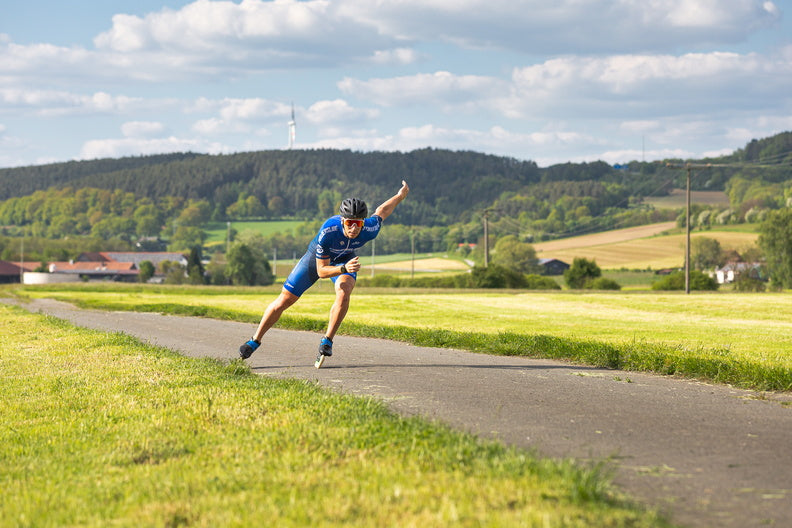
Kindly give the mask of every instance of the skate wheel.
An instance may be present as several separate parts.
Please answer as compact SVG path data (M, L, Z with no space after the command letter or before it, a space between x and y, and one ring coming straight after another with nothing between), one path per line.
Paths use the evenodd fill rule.
M323 364L326 356L322 355L321 355L316 359L315 364L315 368L319 369Z

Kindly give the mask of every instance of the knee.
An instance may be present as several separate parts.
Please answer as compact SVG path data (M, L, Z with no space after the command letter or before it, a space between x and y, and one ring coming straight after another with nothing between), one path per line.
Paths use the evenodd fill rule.
M295 303L298 299L297 297L291 294L287 295L283 294L276 299L272 302L270 306L273 311L281 312L285 310Z
M352 290L353 289L341 287L336 290L336 302L343 304L349 304L351 296Z

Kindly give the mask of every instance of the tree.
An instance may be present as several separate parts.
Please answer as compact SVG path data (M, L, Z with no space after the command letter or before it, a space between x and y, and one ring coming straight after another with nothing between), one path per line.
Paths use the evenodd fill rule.
M202 253L201 246L193 246L188 257L187 266L187 272L188 282L191 284L205 284L204 267L202 263Z
M493 253L493 263L522 273L531 274L537 274L541 271L537 263L536 252L532 245L519 241L515 235L509 235L499 239L495 245Z
M691 262L693 265L694 269L701 270L714 268L722 264L723 255L720 243L718 240L706 237L698 237L693 239L691 243L692 248Z
M155 271L155 267L151 261L145 260L140 263L139 270L139 276L138 274L139 281L145 283L154 275Z
M573 265L564 272L564 279L569 288L574 289L581 289L586 287L587 283L601 276L601 270L594 260L589 260L579 257L573 259Z
M231 246L227 256L227 263L225 271L226 275L234 285L271 285L274 281L274 277L270 264L261 252L255 250L243 243L236 243Z
M759 245L766 260L766 265L771 281L775 286L783 288L792 288L792 209L787 208L771 212L766 219L760 226Z

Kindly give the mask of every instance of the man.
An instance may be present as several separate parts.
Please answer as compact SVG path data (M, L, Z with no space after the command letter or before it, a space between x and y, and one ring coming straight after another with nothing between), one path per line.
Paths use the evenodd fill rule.
M341 204L339 214L328 219L310 243L306 252L289 275L278 298L268 306L253 337L239 348L240 357L246 359L260 346L262 337L279 319L283 312L295 303L305 291L320 278L330 278L335 286L336 297L330 313L327 331L320 343L315 366L320 368L325 358L332 355L332 342L349 308L351 294L356 282L356 277L361 265L356 250L378 235L382 223L405 198L410 190L407 183L403 181L398 193L382 203L369 218L366 203L356 198L347 198Z

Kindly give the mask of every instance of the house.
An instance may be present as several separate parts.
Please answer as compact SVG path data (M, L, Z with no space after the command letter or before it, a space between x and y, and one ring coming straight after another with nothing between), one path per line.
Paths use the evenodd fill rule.
M557 259L549 258L539 258L537 262L542 269L542 275L563 275L564 271L570 268L570 265L564 262Z
M764 280L761 270L761 264L756 262L752 263L740 262L730 262L722 267L715 270L715 278L719 284L725 284L734 282L739 276L747 273L750 278Z
M16 263L5 261L0 261L0 283L11 283L20 282L22 272L22 268Z
M31 272L41 266L41 262L29 261L25 262L13 261L0 261L0 283L19 283L23 273Z

